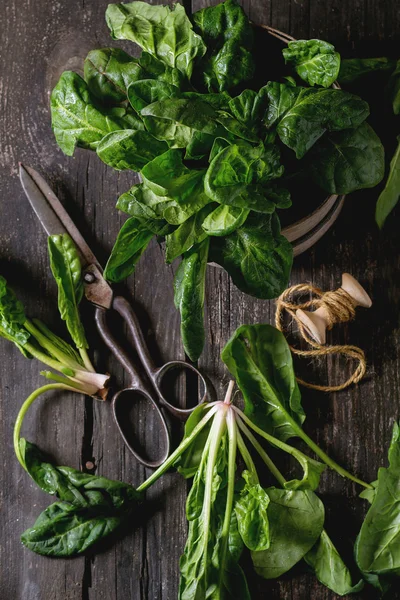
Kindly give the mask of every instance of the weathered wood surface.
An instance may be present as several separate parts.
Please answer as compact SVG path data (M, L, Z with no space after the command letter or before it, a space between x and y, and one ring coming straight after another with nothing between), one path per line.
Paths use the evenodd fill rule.
M89 152L79 150L71 160L57 148L51 132L48 105L49 91L64 68L79 69L87 50L111 44L104 18L107 0L29 1L9 0L2 5L0 96L0 272L8 278L26 305L29 314L42 318L60 332L55 302L55 286L49 274L45 237L24 198L16 172L19 159L43 171L102 261L108 255L122 220L113 206L118 195L134 182L134 175L114 173ZM139 515L125 538L95 557L70 560L50 560L31 553L20 544L19 536L50 500L27 477L15 459L12 446L12 426L23 399L40 383L38 363L24 359L9 343L0 342L0 447L1 457L0 598L18 600L170 600L177 598L179 557L185 540L186 526L184 515L186 484L177 474L166 475L151 491L149 507ZM366 350L369 367L367 379L357 388L329 396L305 391L303 395L308 417L306 429L338 462L370 481L385 458L393 419L399 416L399 299L400 240L395 215L381 236L373 222L375 193L359 193L348 199L342 214L332 231L313 249L295 261L291 283L309 281L330 290L340 282L340 273L346 270L362 280L375 302L370 311L359 311L356 323L334 329L331 340L358 344ZM395 53L400 34L400 15L397 0L323 0L244 0L244 6L253 21L272 25L297 37L320 37L335 43L342 52L382 55L389 50ZM112 420L109 406L75 396L54 394L33 406L23 433L64 464L79 467L93 459L100 474L138 484L147 475L124 448ZM173 268L163 265L162 249L154 242L127 285L151 345L160 360L182 357L178 316L173 307L172 292ZM221 394L229 378L219 359L220 350L238 325L272 320L273 304L255 300L238 292L223 271L209 268L207 283L207 343L201 363ZM328 529L340 549L350 555L350 540L355 538L366 506L357 498L358 489L332 473L326 474L322 490L328 509ZM330 600L335 596L299 569L277 582L265 582L247 570L253 598ZM317 377L333 383L347 367L332 358L320 363ZM121 370L98 342L97 363L112 372L120 385L124 379ZM201 0L193 0L193 11L205 5ZM373 592L363 592L361 598L374 598ZM150 431L155 445L158 435ZM400 598L393 590L390 598ZM89 308L86 323L91 321Z

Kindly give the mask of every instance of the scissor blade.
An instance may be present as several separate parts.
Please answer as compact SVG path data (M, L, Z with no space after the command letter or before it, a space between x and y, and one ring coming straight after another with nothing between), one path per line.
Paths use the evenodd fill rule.
M20 163L20 178L22 186L30 203L45 231L49 235L68 233L73 240L78 250L83 267L90 264L94 264L100 270L102 270L101 266L59 200L45 180L35 170Z

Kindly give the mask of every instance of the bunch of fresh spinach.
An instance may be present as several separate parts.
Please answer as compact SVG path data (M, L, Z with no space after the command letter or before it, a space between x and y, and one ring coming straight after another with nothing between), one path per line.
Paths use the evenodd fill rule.
M224 348L222 357L241 389L244 399L243 411L232 403L233 380L229 385L225 400L198 405L187 422L183 441L162 466L135 490L130 485L83 473L70 468L52 466L34 445L19 438L18 444L23 466L41 489L59 499L42 513L32 527L23 533L22 541L30 549L40 554L62 557L80 554L131 520L147 489L171 467L176 467L184 477L194 480L185 506L189 527L186 545L180 563L181 576L179 598L183 600L210 598L245 600L251 598L245 576L239 563L243 551L250 552L255 571L266 579L278 578L303 560L322 583L341 596L360 591L367 582L382 590L388 589L391 578L400 574L400 566L397 549L400 533L398 518L400 467L400 429L396 423L389 453L390 467L379 471L378 480L371 485L359 480L335 463L303 432L302 425L305 417L293 368L290 350L282 333L266 324L240 327ZM324 505L316 493L321 475L327 466L363 486L366 490L360 495L372 503L355 544L357 583L324 528L325 514ZM265 442L291 456L300 466L302 477L286 480L264 448ZM261 458L274 478L275 483L266 487L261 483L251 451ZM322 461L314 460L287 442L294 436L300 437Z
M292 262L292 246L281 234L277 210L291 206L287 180L299 171L327 192L341 194L376 185L384 177L383 147L372 129L365 121L369 113L368 105L358 97L331 87L340 70L340 57L332 45L316 39L290 42L282 55L298 80L289 77L254 90L253 29L242 8L233 0L227 0L221 4L195 12L190 19L182 5L156 6L141 2L109 5L105 16L113 38L133 41L143 49L139 58L133 58L117 47L91 51L85 61L84 79L72 72L64 72L51 95L52 124L57 143L66 154L72 155L76 146L95 150L101 160L115 169L140 172L142 181L120 197L116 206L129 215L119 234L104 273L108 280L118 282L134 271L135 265L154 235L165 237L167 263L184 256L175 280L175 303L180 312L182 337L187 355L194 361L199 357L204 343L203 316L206 265L209 260L224 267L240 290L260 298L275 298L287 285ZM294 157L301 162L293 169Z
M48 246L51 270L58 286L58 306L61 317L65 322L75 348L54 333L40 320L27 318L22 304L9 287L4 277L0 276L0 336L12 341L27 358L35 358L61 374L42 370L41 375L56 382L38 388L26 399L20 410L16 423L14 440L16 454L22 464L18 441L19 434L25 414L30 406L38 396L52 389L65 389L105 399L107 395L107 383L110 376L96 373L87 353L88 344L80 317L78 307L83 294L83 283L80 260L74 244L68 234L53 235L48 238Z

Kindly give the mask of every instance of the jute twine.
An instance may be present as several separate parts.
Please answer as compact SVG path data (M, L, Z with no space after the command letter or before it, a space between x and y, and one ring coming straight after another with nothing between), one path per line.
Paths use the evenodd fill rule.
M349 358L357 360L359 364L351 376L342 385L328 386L313 384L297 378L298 383L309 388L326 392L340 391L360 381L366 372L366 359L363 350L356 346L350 345L321 345L312 338L296 314L296 309L317 309L324 306L327 316L327 330L331 329L335 323L346 322L354 319L356 304L352 297L347 292L341 288L335 291L325 292L310 284L300 284L288 288L277 300L276 307L275 324L277 328L284 333L283 316L285 310L296 323L302 337L313 349L303 350L290 346L292 352L301 357L319 357L329 355L343 355ZM309 301L296 303L295 299L296 295L300 296L308 293L313 296Z

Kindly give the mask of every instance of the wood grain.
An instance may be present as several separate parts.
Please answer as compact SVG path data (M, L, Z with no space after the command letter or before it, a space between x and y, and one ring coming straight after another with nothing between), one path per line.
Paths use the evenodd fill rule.
M104 17L107 0L29 1L9 0L4 6L1 32L0 135L0 272L6 276L24 302L30 315L40 317L62 334L55 307L55 288L49 273L45 237L26 202L17 177L18 159L42 170L101 261L106 259L123 219L114 208L117 197L137 180L133 174L118 174L105 166L92 153L78 150L74 158L65 157L56 145L51 132L48 106L49 92L63 69L80 69L88 49L111 45ZM0 442L1 460L0 598L20 600L174 600L178 593L178 564L186 536L184 509L186 483L176 474L167 475L149 492L149 507L138 513L127 536L94 557L54 561L32 554L19 543L19 535L48 503L48 498L40 492L18 465L12 450L12 426L23 399L40 383L38 363L24 359L10 344L0 341ZM363 283L375 302L369 311L359 311L355 323L335 328L331 335L332 342L354 343L366 349L369 367L368 376L360 386L330 397L304 390L303 397L308 416L306 430L336 460L365 479L374 480L378 466L384 464L393 420L400 415L399 275L400 243L395 213L383 235L378 234L373 219L376 192L360 192L347 199L339 221L317 246L295 261L291 283L310 281L325 289L336 289L342 272L349 271ZM274 26L296 37L323 37L349 55L392 52L395 56L400 33L399 4L394 0L244 0L243 5L253 21ZM138 484L147 474L126 451L114 427L109 406L67 394L40 399L26 422L24 434L65 464L80 468L91 459L100 474ZM164 265L161 247L154 241L128 283L128 290L157 360L182 358L178 315L173 307L172 290L173 269ZM210 267L207 274L206 328L208 341L200 364L222 395L229 378L219 358L221 349L235 329L243 323L273 322L274 304L255 300L237 291L224 271ZM328 509L328 532L347 557L366 509L355 487L328 472L321 491ZM246 565L253 599L332 600L335 596L300 568L278 582L266 582L254 575ZM330 357L315 365L298 364L299 375L333 383L351 368ZM100 344L93 329L90 307L85 318L96 352L95 363L114 374L117 386L123 384L123 373ZM148 425L148 434L154 444L159 443L157 433ZM209 4L193 0L192 11ZM358 597L375 598L373 592L365 591ZM133 53L131 45L112 43ZM395 590L390 597L400 598Z

